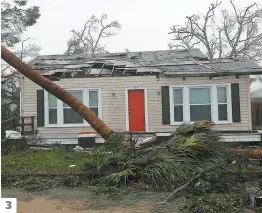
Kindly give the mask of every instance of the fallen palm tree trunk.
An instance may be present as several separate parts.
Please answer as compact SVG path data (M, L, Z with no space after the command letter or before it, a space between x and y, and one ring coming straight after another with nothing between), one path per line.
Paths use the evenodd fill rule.
M93 129L105 139L109 137L114 131L111 129L100 119L86 106L80 101L65 90L50 80L46 78L27 64L25 63L15 55L3 46L1 46L1 58L10 65L16 69L32 81L50 93L62 101L67 104L74 110L90 124Z
M244 149L237 148L233 148L231 149L227 149L227 152L238 154L244 156L246 156L252 158L258 159L262 159L262 149L256 148L258 149L250 148L242 148Z

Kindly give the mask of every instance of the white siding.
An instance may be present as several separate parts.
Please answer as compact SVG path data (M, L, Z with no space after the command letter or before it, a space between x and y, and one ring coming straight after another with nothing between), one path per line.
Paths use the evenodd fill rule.
M102 118L105 123L115 130L125 131L126 126L125 109L125 88L147 87L148 97L148 132L174 131L176 127L174 126L162 124L162 116L161 95L156 94L161 91L161 86L188 84L198 84L240 83L241 123L225 124L216 125L215 128L219 130L225 130L246 131L251 130L250 105L249 76L241 76L237 79L236 76L224 77L216 77L211 80L207 77L189 77L184 80L181 78L162 78L158 79L154 76L134 76L130 77L108 77L86 78L77 78L65 79L55 82L63 88L101 88L102 106ZM41 88L25 77L23 84L24 88L23 93L23 116L37 116L37 103L36 90ZM93 131L91 127L42 127L38 129L40 134L44 137L75 137L82 131ZM111 96L114 91L115 97Z

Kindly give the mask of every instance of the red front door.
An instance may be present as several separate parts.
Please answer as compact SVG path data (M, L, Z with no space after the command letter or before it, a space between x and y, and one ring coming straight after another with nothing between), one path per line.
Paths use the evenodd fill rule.
M129 131L145 131L145 107L144 94L144 90L142 89L137 89L133 90L128 90L128 110L129 122Z

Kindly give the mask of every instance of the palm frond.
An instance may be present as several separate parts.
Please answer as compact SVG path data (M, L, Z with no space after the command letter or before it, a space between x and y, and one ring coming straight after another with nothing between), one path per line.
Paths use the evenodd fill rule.
M127 137L124 133L115 133L109 138L106 141L102 147L96 148L89 153L85 164L88 171L93 172L101 177L101 184L118 186L122 184L126 184L132 182L140 182L155 187L163 187L176 186L185 182L197 172L199 172L208 167L225 163L225 146L221 139L219 133L211 130L213 123L207 120L203 120L192 124L183 124L172 134L166 142L163 142L159 145L153 145L150 147L139 147L134 150ZM209 179L216 176L212 174ZM214 171L215 175L218 171Z

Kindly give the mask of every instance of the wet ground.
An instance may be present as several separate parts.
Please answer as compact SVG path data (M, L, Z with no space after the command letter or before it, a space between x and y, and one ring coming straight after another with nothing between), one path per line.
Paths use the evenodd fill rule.
M169 193L147 192L131 192L126 195L119 196L115 196L104 194L97 194L94 189L84 188L55 188L35 193L28 192L22 189L13 188L13 189L4 188L2 191L2 197L15 197L18 199L17 212L20 213L92 213L108 213L106 212L115 213L160 213L165 212L179 213L179 208L181 205L181 199L168 205L158 205L157 203L164 200Z

